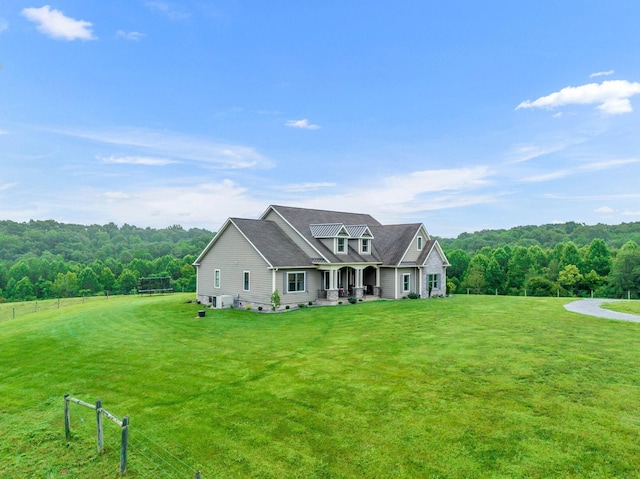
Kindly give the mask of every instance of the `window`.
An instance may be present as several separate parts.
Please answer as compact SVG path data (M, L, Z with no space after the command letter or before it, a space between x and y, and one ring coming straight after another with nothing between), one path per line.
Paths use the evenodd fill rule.
M411 276L410 273L403 273L403 292L410 292L411 285L411 281L410 280Z
M440 275L438 274L429 274L428 277L428 286L429 290L438 289L439 289L440 285Z
M219 269L215 269L214 272L214 288L220 288L220 275L221 277L220 271Z
M287 293L296 292L305 292L305 272L293 272L287 274Z
M346 239L342 237L340 237L336 239L336 249L337 253L345 253L346 251Z
M423 238L422 236L418 236L417 239L417 250L420 251L422 250L423 246Z
M243 290L245 291L249 291L250 289L250 272L248 271L244 271L243 274Z
M363 238L361 241L361 253L365 254L369 254L370 252L370 239L366 238Z

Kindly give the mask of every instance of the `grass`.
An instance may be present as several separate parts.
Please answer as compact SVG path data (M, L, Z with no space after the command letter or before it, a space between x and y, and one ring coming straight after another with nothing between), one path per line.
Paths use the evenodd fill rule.
M469 478L560 477L565 478L640 477L640 367L640 324L603 320L564 311L562 299L467 296L434 300L383 301L323 308L307 308L282 314L262 314L243 310L207 311L206 318L197 318L198 305L185 303L190 296L177 294L168 296L112 298L0 321L0 477L81 478L118 478L117 426L105 424L107 451L103 456L95 453L95 412L78 407L72 408L73 440L65 442L62 418L64 392L89 402L101 397L105 408L119 417L127 413L131 419L131 450L128 477L192 477L191 472L153 474L152 447L162 448L179 464L203 471L203 477L308 478Z
M620 312L631 314L640 315L640 301L635 300L631 301L626 301L607 303L602 303L601 307L615 311Z

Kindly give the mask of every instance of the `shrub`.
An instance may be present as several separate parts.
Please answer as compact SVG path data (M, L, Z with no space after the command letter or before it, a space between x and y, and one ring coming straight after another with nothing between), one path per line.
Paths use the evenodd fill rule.
M308 304L308 306L312 306L313 302L311 301L309 301Z
M244 308L248 311L249 310L251 310L251 306L249 305L248 305Z
M338 304L341 305L343 304L343 301L338 301Z
M278 290L276 289L272 294L270 300L271 298L271 303L274 311L279 307L281 303L281 299Z
M290 308L290 305L286 305L285 308L287 310L291 309Z
M418 294L414 292L411 292L406 296L410 299L418 299L420 298L419 294Z
M351 304L355 304L357 303L357 299L354 297L350 297L349 296L348 301Z
M263 309L263 307L262 306L258 306L258 311L262 311Z
M298 306L298 308L304 308L307 306L303 303L299 303Z

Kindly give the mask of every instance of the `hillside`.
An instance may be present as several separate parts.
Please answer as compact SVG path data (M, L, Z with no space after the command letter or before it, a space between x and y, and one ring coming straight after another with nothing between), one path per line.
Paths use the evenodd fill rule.
M17 222L5 220L0 222L0 261L11 263L24 258L40 256L46 252L56 255L61 255L64 260L86 263L96 260L116 259L125 263L136 257L146 257L153 259L168 255L178 258L199 253L213 237L213 233L207 230L194 228L187 230L178 225L163 229L141 228L125 224L119 227L113 223L87 226L61 223L51 220L41 221Z
M515 227L510 229L484 230L472 233L462 233L456 238L438 238L441 245L445 250L459 249L469 252L475 252L484 247L495 248L502 246L539 246L544 249L552 249L559 243L574 242L578 247L587 246L596 238L604 240L610 248L618 248L630 240L640 243L640 222L624 223L617 225L608 225L604 224L588 225L572 222L557 224L550 224L538 226L531 225Z

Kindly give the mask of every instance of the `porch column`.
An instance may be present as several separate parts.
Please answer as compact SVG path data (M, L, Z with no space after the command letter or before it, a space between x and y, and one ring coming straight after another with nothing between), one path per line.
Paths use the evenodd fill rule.
M361 299L364 297L363 278L363 272L364 268L362 267L355 268L356 276L356 280L355 284L354 295L357 299Z
M329 276L330 280L329 288L327 291L327 301L338 301L339 293L338 295L337 280L337 271L335 267L331 267L329 270Z

